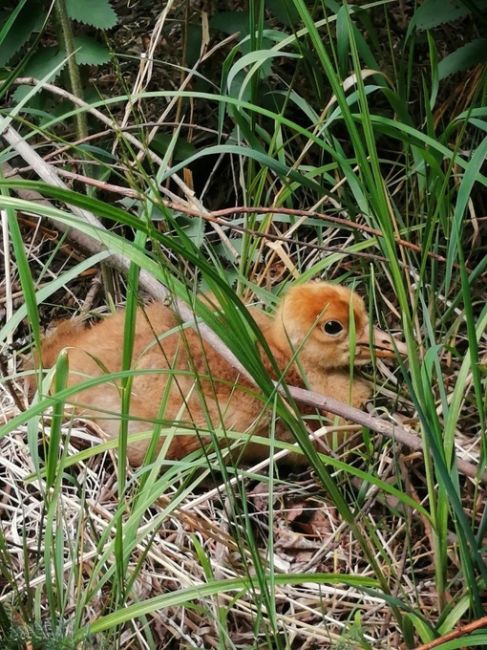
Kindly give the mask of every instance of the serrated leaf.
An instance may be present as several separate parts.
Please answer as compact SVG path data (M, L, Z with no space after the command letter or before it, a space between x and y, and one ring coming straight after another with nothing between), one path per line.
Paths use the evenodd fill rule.
M57 66L60 65L67 56L65 51L54 47L39 48L34 56L28 62L23 71L24 77L32 77L36 79L41 79ZM110 54L106 46L87 36L81 36L74 39L76 48L80 48L76 55L76 60L79 65L100 65L106 63L110 60ZM14 93L14 97L15 101L20 101L31 87L25 86L19 86ZM62 69L62 67L52 76L51 81L58 77Z
M41 80L58 66L60 66L49 79L50 82L54 81L59 75L66 64L66 53L54 46L52 47L39 48L36 52L35 56L31 57L23 70L23 76ZM21 102L28 93L32 92L32 86L21 85L16 88L13 97L16 104Z
M19 103L25 97L27 93L30 89L30 86L24 85L19 85L15 90L12 95L12 98L15 104Z
M444 58L438 65L438 74L440 80L458 72L469 68L475 65L487 62L487 39L483 38L479 38L472 41L466 45L456 50Z
M57 66L61 64L66 57L66 53L53 46L51 47L38 48L34 56L32 57L24 68L23 72L23 76L28 77L33 77L37 79L41 79ZM55 73L55 74L51 79L51 81L57 77L60 73L62 68Z
M25 44L33 33L39 30L42 24L43 18L43 11L38 3L30 3L20 12L10 30L3 40L0 45L0 66L6 65L13 57ZM6 24L10 12L0 12L0 25Z
M77 21L94 27L100 29L110 29L116 25L118 19L117 15L111 6L109 0L66 0L66 6L68 14L70 18Z
M421 6L416 11L414 15L414 19L417 29L424 30L432 29L442 24L454 21L471 13L467 5L460 0L425 0ZM487 0L476 0L476 8L480 11L487 7Z
M204 241L205 237L205 223L203 219L195 219L193 218L188 220L188 225L184 229L186 236L192 240L194 246L200 249Z
M101 65L110 61L110 53L107 47L103 44L88 36L78 36L73 39L77 50L76 55L76 60L79 65Z

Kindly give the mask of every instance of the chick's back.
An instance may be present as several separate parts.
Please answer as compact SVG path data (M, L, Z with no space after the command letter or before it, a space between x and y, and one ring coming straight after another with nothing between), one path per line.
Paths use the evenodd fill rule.
M255 432L265 436L268 416L263 413L263 405L252 386L190 327L181 327L174 313L163 304L153 303L137 310L132 367L135 371L131 389L129 433L151 431L155 420L169 426L176 422L184 428L193 430L184 435L176 435L168 448L167 459L182 458L208 441L208 430L229 429L245 432L256 422ZM72 386L88 379L121 370L124 338L124 312L120 311L91 326L85 327L78 321L65 321L58 325L46 338L43 346L42 360L44 368L52 366L61 350L66 347L69 361L69 376L68 385ZM93 387L80 391L71 402L79 414L93 419L111 439L117 437L120 430L120 381L106 381ZM130 444L128 450L129 461L134 465L139 465L143 459L149 442L149 438ZM246 454L253 459L259 446L261 456L265 454L265 447L249 444ZM268 318L263 313L260 321L263 326ZM158 448L164 443L162 436Z

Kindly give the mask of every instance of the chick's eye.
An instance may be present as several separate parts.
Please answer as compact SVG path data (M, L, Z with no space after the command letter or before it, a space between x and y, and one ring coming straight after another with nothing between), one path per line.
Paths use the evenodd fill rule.
M343 329L343 326L341 322L334 320L330 320L326 322L325 321L323 328L326 334L333 336L335 336L341 333Z

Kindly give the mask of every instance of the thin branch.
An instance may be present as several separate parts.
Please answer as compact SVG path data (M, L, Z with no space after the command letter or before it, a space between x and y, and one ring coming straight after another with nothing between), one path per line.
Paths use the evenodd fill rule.
M348 230L355 230L379 237L383 236L381 230L347 219L312 210L294 208L259 206L236 206L212 211L195 209L180 201L164 201L165 206L191 217L197 217L230 229L274 241L285 241L290 240L285 235L279 236L257 231L246 229L233 223L225 217L241 214L281 214L289 216L315 218L331 224L336 224ZM133 189L92 178L72 171L59 169L55 172L61 176L75 180L97 188L106 192L111 192L140 200L145 199L146 195ZM420 245L400 238L395 238L395 244L421 254L425 253ZM326 251L338 251L337 247L326 247L293 240L293 243L300 244ZM445 264L446 257L428 250L425 255ZM357 252L353 254L370 257L370 254ZM374 256L379 260L386 261L382 256Z
M472 622L462 626L423 645L417 646L415 650L431 650L451 640L459 638L476 630L487 627L487 615ZM466 643L469 639L465 639Z

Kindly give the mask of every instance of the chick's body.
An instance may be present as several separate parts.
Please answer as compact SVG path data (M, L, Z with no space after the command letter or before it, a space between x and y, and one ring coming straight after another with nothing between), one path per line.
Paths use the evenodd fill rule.
M163 421L162 428L176 424L187 432L172 438L166 453L168 459L180 459L209 440L208 431L233 431L260 436L269 436L272 412L259 397L258 389L247 380L191 327L183 327L171 309L159 302L138 309L133 352L133 368L142 372L134 377L131 389L129 433L152 431L155 421ZM363 301L353 291L326 283L315 283L295 287L289 291L273 317L256 308L249 310L266 340L281 371L286 371L284 379L288 384L299 385L358 407L370 396L369 384L357 377L350 379L350 329L354 330L356 344L355 363L367 362L371 355L364 352L368 338L368 323ZM123 342L124 312L119 312L87 329L75 321L62 322L45 340L42 357L44 368L53 365L59 350L67 347L69 359L69 386L104 373L121 371ZM108 437L115 438L119 435L121 406L119 382L108 381L78 393L73 401L79 413L96 421ZM129 444L128 455L130 463L137 466L143 461L149 442L149 438ZM256 460L268 456L268 447L251 442L251 437L243 454L246 460ZM279 439L292 440L288 431L278 422L275 431ZM262 360L270 375L277 379L268 358L262 351ZM165 437L161 436L158 447L162 447Z

